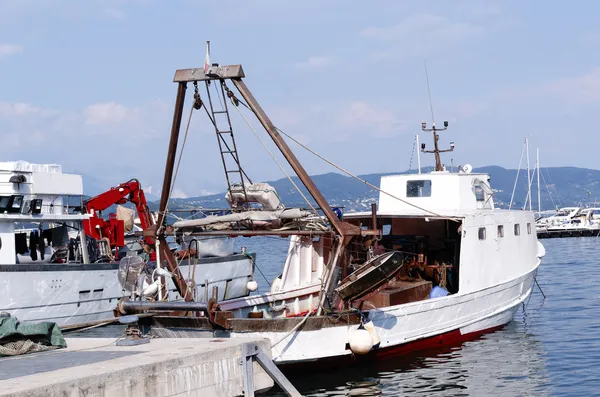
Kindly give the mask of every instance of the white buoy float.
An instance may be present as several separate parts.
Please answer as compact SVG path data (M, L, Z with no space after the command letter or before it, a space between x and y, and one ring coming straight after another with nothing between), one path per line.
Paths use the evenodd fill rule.
M247 282L247 289L252 292L257 290L258 286L258 284L255 280L251 280Z
M351 351L355 354L366 354L372 350L373 344L373 339L370 333L365 328L362 323L357 329L350 330L349 337L349 343Z
M363 322L363 324L364 328L368 331L372 339L372 344L373 344L372 348L378 348L380 344L380 339L374 326L373 322L369 319Z

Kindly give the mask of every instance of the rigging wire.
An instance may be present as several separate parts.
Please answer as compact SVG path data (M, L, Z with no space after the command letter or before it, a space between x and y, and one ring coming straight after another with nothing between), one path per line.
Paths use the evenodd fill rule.
M278 129L276 130L300 146L325 162L349 176L359 181L375 190L399 201L405 204L438 217L449 220L458 221L454 218L450 217L446 217L439 214L416 205L409 202L387 192L359 177L355 175L338 165L325 158L297 140L277 127L274 128Z
M512 192L511 199L509 205L509 209L513 208L512 207L513 202L517 184L520 171L523 158L525 150L525 144L522 149L521 157L519 162L519 166L518 168L516 177Z
M426 77L427 87L428 91L429 101L431 113L432 121L433 125L435 125L434 113L431 96L429 80L428 76L428 72L426 62L426 58L424 61L424 66Z
M411 155L409 163L408 171L410 172L412 167L412 163L415 151L416 143L417 139L417 135L416 133L413 141L413 145L411 153ZM418 148L417 149L418 151Z
M413 204L379 188L363 179L353 174L347 170L325 158L297 140L279 128L275 126L276 130L303 148L323 161L351 177L359 181L375 190L401 202L407 205L428 213L439 218L458 222L457 218L447 217ZM241 104L251 111L250 107L242 101L238 99Z
M177 177L179 168L183 154L187 139L190 125L194 109L194 106L192 105L188 119L183 141L180 150L179 156L177 162L175 171L173 177L169 191L169 193L164 211L164 218L165 220L168 212L169 201L170 201ZM159 229L162 225L158 225Z
M525 209L528 203L528 200L532 200L531 189L531 188L533 184L534 178L530 178L530 180L528 188L527 198L523 206L522 210L526 210ZM536 166L532 171L532 173L534 176L538 166L537 162L536 161Z
M316 209L308 199L302 192L297 185L292 179L291 177L285 170L281 164L276 158L263 141L260 137L256 131L243 114L240 110L238 106L237 107L232 99L232 103L234 107L260 142L265 149L269 154L280 169L285 175L290 182L306 202L318 217L321 217Z
M543 172L541 172L542 179L543 181L549 196L552 203L553 204L553 208L555 209L557 208L553 198L550 190L547 183Z
M547 168L546 167L546 172L550 181L550 183L554 186L554 190L556 195L557 200L560 206L562 207L563 205L561 201L557 191L556 189L556 185L553 181L551 176Z

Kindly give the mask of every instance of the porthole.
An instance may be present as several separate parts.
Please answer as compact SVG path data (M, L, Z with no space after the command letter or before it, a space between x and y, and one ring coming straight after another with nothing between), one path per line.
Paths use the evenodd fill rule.
M486 228L484 227L478 229L478 236L479 240L485 240L486 238Z

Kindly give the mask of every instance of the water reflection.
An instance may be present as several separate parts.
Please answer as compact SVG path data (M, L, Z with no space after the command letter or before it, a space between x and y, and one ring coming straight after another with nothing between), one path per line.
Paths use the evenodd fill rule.
M310 396L394 396L421 395L452 396L472 396L493 395L514 396L533 395L538 396L549 395L548 375L546 370L543 347L535 337L526 332L524 317L520 311L514 321L502 330L484 336L477 340L467 342L461 345L374 363L368 367L364 366L339 369L325 373L290 374L290 379L303 395ZM282 392L271 392L268 396L283 396Z

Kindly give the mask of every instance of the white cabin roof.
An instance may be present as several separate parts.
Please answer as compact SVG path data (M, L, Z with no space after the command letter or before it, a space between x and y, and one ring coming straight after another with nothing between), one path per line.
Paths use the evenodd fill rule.
M11 162L0 162L0 194L62 195L74 195L78 196L83 195L83 183L80 175L62 173L62 166L55 164L36 164L23 161L15 161ZM23 175L26 180L22 183L16 183L10 182L10 178L17 175Z
M405 216L431 216L435 214L446 217L460 217L477 211L494 209L493 192L489 183L490 175L477 173L451 173L447 171L419 174L405 174L385 176L381 177L378 210L378 215Z

